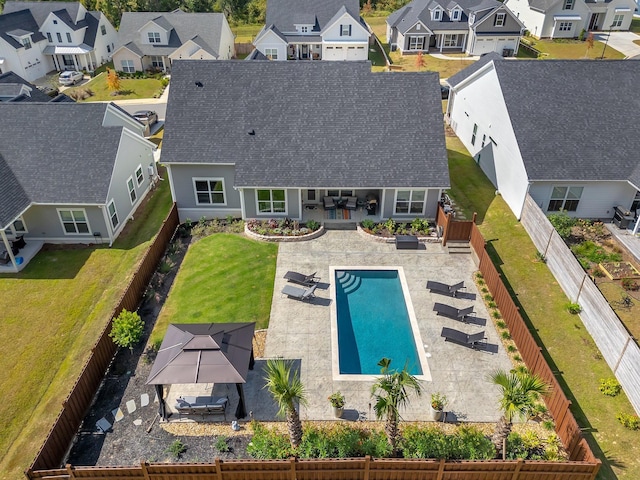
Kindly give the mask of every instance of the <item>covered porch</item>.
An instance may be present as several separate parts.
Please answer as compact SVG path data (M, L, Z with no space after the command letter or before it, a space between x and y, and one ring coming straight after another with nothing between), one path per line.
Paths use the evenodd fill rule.
M0 230L0 274L5 273L17 273L23 270L42 248L45 243L41 240L32 240L21 236L17 237L15 236L9 237L6 230Z
M322 60L322 41L320 37L317 37L290 38L287 47L287 60Z
M98 66L94 50L86 45L83 44L78 46L47 46L44 50L44 54L51 56L56 70L61 71L70 70L83 71L94 71Z
M451 31L447 32L435 32L435 45L430 45L429 52L436 50L441 53L444 51L463 51L467 41L468 32L466 31L462 32Z
M301 216L303 222L313 220L321 224L334 223L358 223L367 218L378 222L382 217L382 211L380 202L383 194L383 190L371 189L362 190L354 189L305 189L300 191L301 195L302 212Z

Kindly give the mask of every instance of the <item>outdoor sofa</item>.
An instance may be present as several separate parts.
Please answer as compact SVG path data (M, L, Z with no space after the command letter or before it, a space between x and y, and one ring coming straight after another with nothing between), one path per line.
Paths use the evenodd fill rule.
M177 399L175 408L181 418L182 415L201 415L203 419L205 415L223 415L226 421L226 407L228 403L228 397L222 397L218 398L203 396L186 396Z

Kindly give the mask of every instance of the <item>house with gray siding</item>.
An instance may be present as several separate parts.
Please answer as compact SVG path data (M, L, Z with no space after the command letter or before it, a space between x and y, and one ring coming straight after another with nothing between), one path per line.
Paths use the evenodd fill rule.
M368 59L368 49L371 33L364 21L360 16L358 0L267 0L265 25L257 35L253 43L256 49L271 60L307 60L360 61Z
M224 13L187 13L178 9L171 12L123 12L121 20L116 48L113 58L114 66L116 70L130 73L143 70L170 71L172 61L176 59L192 59L225 60L235 57L234 37Z
M574 217L612 220L615 205L625 210L636 211L640 204L640 162L638 158L640 139L633 118L637 118L637 103L628 99L640 97L640 63L635 61L531 60L514 61L483 57L480 61L446 80L451 87L446 116L450 125L517 217L520 218L527 192L546 214L563 211Z
M471 55L480 55L492 52L496 52L506 56L516 56L524 26L514 14L503 3L496 0L457 0L453 1L433 0L414 0L392 13L387 19L386 37L392 51L397 50L404 54L435 52L444 53L461 51Z
M254 61L246 62L176 61L168 100L163 147L163 163L167 166L172 194L182 220L231 216L247 219L291 218L299 220L318 219L325 222L352 222L359 216L374 219L434 218L442 192L450 186L444 137L438 74L431 72L386 75L372 73L370 62L282 62ZM357 198L357 206L351 210L341 209L341 202L348 197ZM323 209L326 196L338 208Z
M101 243L112 244L147 194L157 177L153 156L154 145L143 137L144 126L112 103L46 103L2 102L0 108L0 221L0 271L16 272L23 268L45 243ZM17 251L14 246L22 240L27 243Z

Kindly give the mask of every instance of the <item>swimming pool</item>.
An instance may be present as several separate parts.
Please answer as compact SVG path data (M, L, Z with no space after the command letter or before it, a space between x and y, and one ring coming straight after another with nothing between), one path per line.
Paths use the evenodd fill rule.
M392 368L402 369L406 362L410 372L422 379L430 379L426 358L402 267L331 267L333 306L332 311L333 361L334 375L348 379L368 379L381 373L378 364L381 358L386 357L392 359Z

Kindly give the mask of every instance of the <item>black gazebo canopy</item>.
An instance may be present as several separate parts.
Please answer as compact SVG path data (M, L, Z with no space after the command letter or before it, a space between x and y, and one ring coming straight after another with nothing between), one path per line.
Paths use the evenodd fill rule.
M162 385L167 384L212 383L236 383L240 398L236 413L236 418L244 418L246 414L242 384L246 382L248 370L253 368L253 357L252 342L256 322L248 323L171 324L168 328L146 383L156 385L159 402L159 412L163 420L167 418Z

